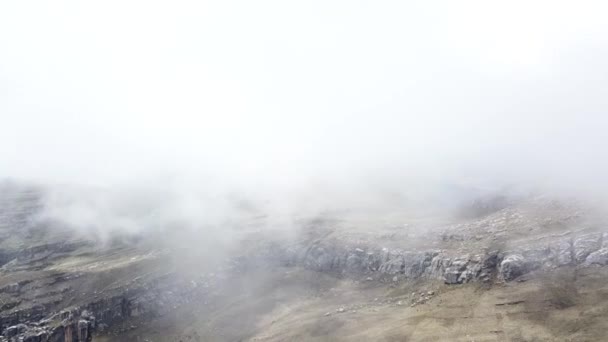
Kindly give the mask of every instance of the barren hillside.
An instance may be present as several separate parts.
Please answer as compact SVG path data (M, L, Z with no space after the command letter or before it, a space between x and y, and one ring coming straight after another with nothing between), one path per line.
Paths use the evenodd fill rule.
M252 216L229 248L220 252L200 242L197 231L161 231L114 236L108 242L42 218L44 189L5 183L1 196L1 228L0 327L5 341L291 341L384 341L600 341L607 326L602 318L608 311L608 243L601 218L588 204L536 196L521 197L507 201L488 198L467 204L459 214L441 218L415 217L402 211L380 217L334 213L322 217L298 218L296 230L265 229L264 217Z

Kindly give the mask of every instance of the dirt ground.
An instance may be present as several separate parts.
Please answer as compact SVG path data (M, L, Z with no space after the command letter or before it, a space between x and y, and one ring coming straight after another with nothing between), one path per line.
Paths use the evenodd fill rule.
M450 286L438 283L402 284L397 286L362 280L342 279L297 268L282 268L262 274L245 275L240 279L231 281L215 299L201 302L193 301L168 317L162 317L136 327L120 337L99 337L94 341L172 341L381 341L605 341L605 335L608 330L608 272L600 268L583 270L564 269L552 274L532 274L525 281L488 287L478 284ZM420 294L432 293L427 302L411 306Z

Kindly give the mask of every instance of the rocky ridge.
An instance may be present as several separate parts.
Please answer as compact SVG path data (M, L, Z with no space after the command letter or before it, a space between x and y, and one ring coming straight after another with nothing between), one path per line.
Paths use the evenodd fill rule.
M558 239L541 244L530 245L511 250L487 249L481 253L456 254L446 250L415 251L361 246L349 248L344 246L329 245L322 242L315 243L305 248L288 251L290 263L301 264L316 271L331 272L349 275L366 275L382 281L395 281L421 279L441 279L447 284L459 284L477 281L511 281L536 270L547 270L566 265L583 267L608 265L608 233L592 233Z
M481 217L433 231L428 238L434 244L424 245L414 244L414 248L397 248L398 241L387 248L377 241L353 241L346 238L332 238L325 231L333 231L331 225L317 233L306 232L307 239L297 242L253 234L248 240L248 248L233 254L219 270L194 275L182 276L163 261L171 257L171 251L158 251L144 245L118 244L99 249L93 239L72 236L69 231L49 238L48 228L32 218L40 205L34 192L26 191L4 198L0 206L0 255L2 259L0 286L0 341L53 342L75 342L90 341L95 334L117 334L139 322L170 313L183 303L195 300L204 302L215 295L222 283L244 272L275 265L304 267L315 271L387 283L418 280L440 280L449 285L473 282L497 283L521 280L536 271L545 271L565 266L592 267L608 265L608 235L595 227L581 225L579 212L557 207L549 217L531 218L517 208L507 207Z

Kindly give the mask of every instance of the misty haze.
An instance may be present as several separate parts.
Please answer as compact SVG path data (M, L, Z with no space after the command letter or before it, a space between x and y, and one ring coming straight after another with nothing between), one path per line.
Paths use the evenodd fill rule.
M314 1L65 1L6 1L0 3L0 342L403 341L607 341L608 328L608 86L608 4L602 1Z

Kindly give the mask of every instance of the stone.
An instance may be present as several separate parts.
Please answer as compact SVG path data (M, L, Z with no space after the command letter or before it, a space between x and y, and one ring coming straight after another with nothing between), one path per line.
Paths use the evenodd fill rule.
M18 283L13 283L9 284L0 289L0 292L12 293L16 293L20 291L21 287L22 286Z
M587 234L575 239L573 244L574 258L577 263L581 263L586 259L588 255L597 250L600 249L602 242L602 234Z
M524 257L520 254L512 254L505 257L501 263L499 272L502 279L509 281L514 279L528 272L528 271Z
M400 274L404 272L405 264L404 260L402 255L393 255L389 256L389 260L384 263L380 266L379 271L388 275Z
M402 269L404 274L406 278L411 279L416 279L420 277L431 264L433 257L437 254L429 253L403 253L403 265Z
M77 324L79 341L87 341L89 337L90 334L89 329L89 322L86 320L83 319L79 320Z
M464 258L457 258L452 261L450 266L445 270L444 276L444 280L446 284L458 284L462 283L462 282L460 277L462 273L467 267L468 261Z
M451 260L438 253L432 258L429 268L428 266L425 272L426 276L433 279L440 279L444 278L444 275L448 266L451 264Z
M23 341L24 342L40 342L45 341L47 337L47 334L45 333L35 333L37 334L33 334L24 336ZM84 341L88 341L86 340L81 340Z
M589 254L585 260L584 264L587 265L608 265L608 248L602 248L598 250Z
M447 269L444 276L444 280L446 284L458 284L458 280L460 275L460 272L456 270L452 269Z
M17 325L6 328L5 332L5 336L10 338L11 337L24 333L27 329L27 326L24 324L17 324Z
M550 250L552 255L553 262L558 266L563 266L568 265L572 263L572 243L571 239L564 239L555 243L550 246Z
M11 326L7 328L6 329L4 333L5 337L9 338L15 336L19 333L18 331L18 327L16 326Z
M458 283L467 283L476 279L482 268L481 260L481 256L477 255L470 259L469 259L464 269L461 273L458 279Z

